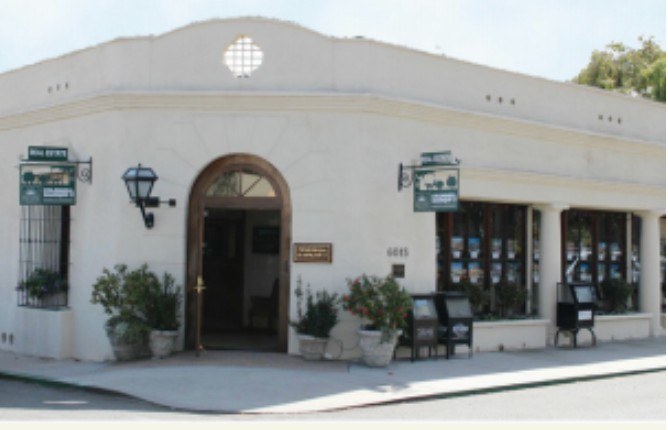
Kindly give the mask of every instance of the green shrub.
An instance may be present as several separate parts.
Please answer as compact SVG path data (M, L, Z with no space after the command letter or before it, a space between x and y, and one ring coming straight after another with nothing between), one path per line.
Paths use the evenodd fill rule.
M601 283L601 292L605 311L613 313L622 313L626 311L628 301L632 293L632 286L623 279L609 279Z
M181 302L181 294L179 289L175 285L174 278L169 274L165 272L161 285L151 284L148 290L145 298L146 302L143 308L144 315L147 323L152 329L159 330L174 331L179 329L180 325L179 314L179 309Z
M518 308L526 303L527 295L527 290L521 285L511 282L501 282L495 286L495 298L498 311L501 317L507 317L513 314Z
M177 330L180 325L178 310L181 303L181 295L179 289L174 284L174 279L170 274L164 273L162 283L155 274L148 270L148 266L144 264L135 270L129 271L125 264L114 265L114 272L103 268L103 273L94 284L90 303L101 305L107 315L111 317L107 322L106 328L108 333L129 330L128 336L134 338L141 337L146 328L151 328L159 330ZM120 324L123 330L116 329Z
M37 268L30 275L26 280L20 282L16 289L19 291L26 291L29 297L40 299L46 296L60 292L66 292L68 289L68 285L67 281L59 272L45 269Z
M103 268L103 275L98 278L93 287L91 303L102 305L106 314L113 316L120 316L127 319L134 317L144 318L147 304L151 290L160 289L160 283L156 275L148 270L148 266L144 264L138 269L128 272L126 264L119 264L114 267L115 273Z
M307 285L305 295L302 286L301 276L297 281L297 286L295 290L295 295L297 299L297 311L298 319L289 323L299 334L312 336L320 338L328 338L331 330L339 321L338 312L339 299L338 294L325 291L320 291L316 292L315 296L311 293L310 285ZM303 307L304 295L306 298L306 309L304 313Z
M489 302L489 296L482 285L470 282L468 278L464 277L460 283L452 285L455 291L462 291L467 295L472 308L473 312L480 312L483 306Z

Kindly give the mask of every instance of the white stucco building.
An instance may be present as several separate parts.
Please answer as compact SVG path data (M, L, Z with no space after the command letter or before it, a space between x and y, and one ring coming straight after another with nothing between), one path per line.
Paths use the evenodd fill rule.
M0 345L0 349L45 356L100 360L112 358L101 307L90 304L91 286L104 269L123 262L134 268L145 262L157 273L170 272L186 289L181 347L192 350L196 337L194 288L198 275L204 278L202 339L205 347L247 347L262 332L261 348L297 353L296 339L287 322L295 313L293 293L298 277L313 287L345 293L347 279L363 273L385 275L396 265L404 266L401 282L410 292L429 292L453 286L462 270L490 291L500 279L512 279L531 291L526 309L541 330L537 340L525 338L526 322L513 321L507 341L486 332L494 323L479 323L477 349L545 347L555 333L557 282L624 277L636 285L632 307L638 312L624 318L621 334L600 318L599 340L661 335L662 292L661 247L665 247L666 112L663 104L580 86L517 74L361 38L343 39L328 37L289 23L259 17L200 22L159 36L119 39L0 75ZM91 181L76 180L76 204L48 209L20 204L20 183L30 148L66 148L69 161L93 162ZM460 160L459 213L414 212L413 187L397 191L398 165L417 165L421 154L448 151ZM66 274L70 285L65 307L33 306L15 288L31 268L45 266ZM146 228L120 177L138 163L153 168L158 177L153 194L177 203L153 209L154 227ZM354 357L356 319L342 312L330 353L337 358ZM278 302L275 332L257 331L268 321L250 316L252 296L269 296L276 278ZM300 262L294 244L331 244L331 262ZM92 166L78 164L79 173Z

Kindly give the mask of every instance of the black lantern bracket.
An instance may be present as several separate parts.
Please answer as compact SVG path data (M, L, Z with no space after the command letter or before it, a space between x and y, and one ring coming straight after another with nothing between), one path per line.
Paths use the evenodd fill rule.
M146 211L146 208L157 208L163 203L167 204L171 207L176 207L176 199L161 200L157 197L151 196L151 192L154 184L158 178L153 169L139 165L135 167L128 168L122 178L126 185L131 200L140 210L146 228L151 229L154 225L154 214Z
M154 225L154 214L151 212L147 212L145 208L157 208L161 206L161 204L167 204L171 207L176 207L176 199L160 200L160 197L148 197L141 199L135 199L135 205L140 208L141 213L146 228L151 229Z
M399 163L398 172L398 178L397 183L399 192L404 188L410 187L415 182L416 171L426 170L435 171L442 171L451 170L458 167L460 163L459 159L456 158L446 163L438 164L410 165L404 165L403 163Z

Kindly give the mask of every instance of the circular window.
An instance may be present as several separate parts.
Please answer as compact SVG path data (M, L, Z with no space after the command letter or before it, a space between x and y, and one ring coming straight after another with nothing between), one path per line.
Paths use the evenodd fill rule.
M262 63L264 55L262 51L253 41L249 36L241 36L235 40L232 44L228 46L224 53L223 62L236 78L248 78Z

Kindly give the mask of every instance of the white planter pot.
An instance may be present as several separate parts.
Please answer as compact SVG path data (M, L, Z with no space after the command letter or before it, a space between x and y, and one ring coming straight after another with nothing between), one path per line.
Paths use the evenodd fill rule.
M112 349L115 357L117 361L125 361L136 360L140 358L144 349L144 344L129 344L118 341L114 339L111 339Z
M299 334L298 337L299 338L300 352L305 360L314 360L312 361L322 360L326 349L327 344L329 340L328 338L318 338L313 336L307 335L303 335Z
M150 334L149 343L150 348L153 358L163 358L171 355L174 349L176 339L178 335L178 331L168 331L152 330Z
M362 351L362 358L365 364L371 367L387 367L392 360L398 339L402 331L398 331L386 342L381 342L383 332L375 330L365 330L361 329L357 331L360 338L360 347Z
M144 338L134 343L129 343L123 340L129 325L125 322L119 322L112 327L106 327L108 337L110 341L114 355L117 361L126 361L140 359L145 353L146 342Z

